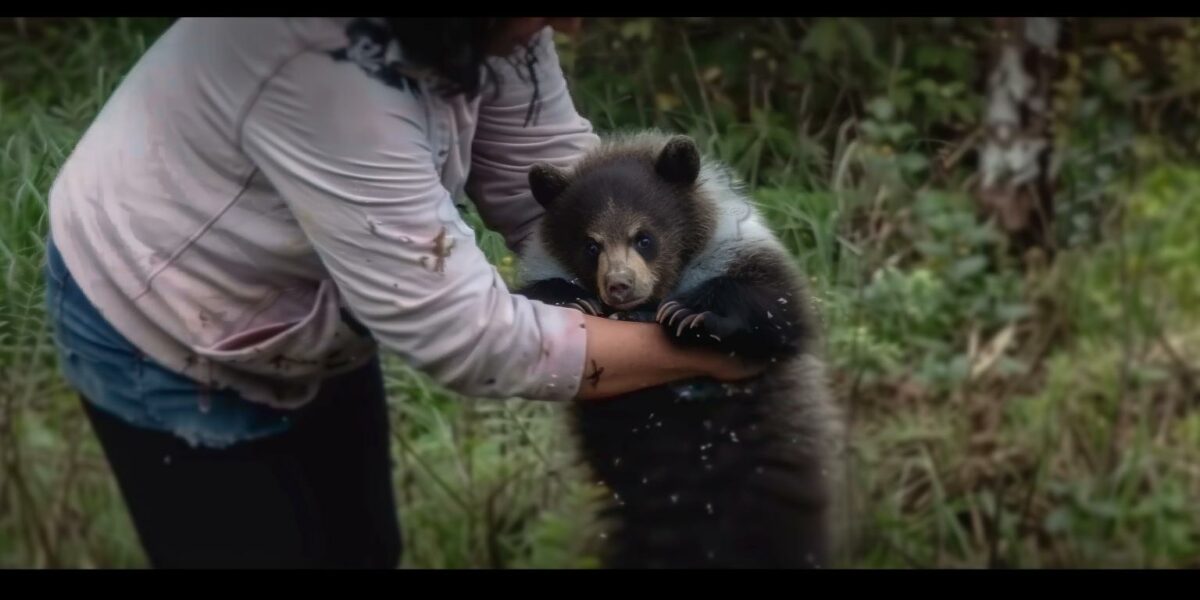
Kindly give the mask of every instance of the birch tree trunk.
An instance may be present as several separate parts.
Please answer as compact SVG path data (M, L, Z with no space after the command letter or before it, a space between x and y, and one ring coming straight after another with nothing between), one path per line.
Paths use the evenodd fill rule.
M1053 150L1051 87L1057 60L1061 24L1054 18L1032 17L1028 18L1000 18L995 20L998 27L988 75L983 137L980 148L977 199L984 214L993 218L1022 252L1034 247L1042 248L1049 257L1053 252L1053 175L1050 171L1050 160Z

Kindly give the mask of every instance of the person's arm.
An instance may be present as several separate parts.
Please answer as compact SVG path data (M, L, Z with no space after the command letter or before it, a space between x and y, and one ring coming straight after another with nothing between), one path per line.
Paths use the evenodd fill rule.
M552 28L545 28L536 36L534 73L539 100L532 121L526 122L535 87L524 66L516 67L506 59L491 58L491 67L500 79L498 91L490 86L481 93L476 131L472 146L471 174L465 189L488 227L502 234L509 248L515 250L529 236L544 210L532 197L528 180L529 169L539 162L566 168L585 152L598 144L599 140L588 120L579 115L573 102L555 50Z
M704 375L723 381L734 381L752 376L762 371L763 366L743 362L712 351L696 349L685 349L672 345L661 326L655 323L643 323L612 320L588 315L585 319L589 334L587 342L587 364L578 396L579 400L596 400L648 387Z

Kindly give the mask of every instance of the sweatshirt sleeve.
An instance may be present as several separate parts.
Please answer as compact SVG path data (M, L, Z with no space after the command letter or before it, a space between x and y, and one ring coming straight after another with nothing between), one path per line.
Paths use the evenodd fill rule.
M509 248L515 251L531 233L543 211L530 192L528 178L529 168L540 161L564 168L600 142L590 123L577 113L555 50L552 29L546 28L539 33L534 46L536 87L523 65L518 67L506 60L494 59L490 65L499 78L499 89L485 89L480 105L478 125L472 148L471 174L466 189L487 225L503 235ZM526 120L535 89L539 99L532 119L527 125Z
M244 152L281 195L336 284L344 303L383 345L452 390L475 397L562 400L575 396L584 367L586 336L582 313L514 296L475 243L474 232L465 224L439 177L424 126L424 109L411 90L399 89L369 77L351 63L335 61L323 53L306 52L283 66L263 87L246 112L238 140Z

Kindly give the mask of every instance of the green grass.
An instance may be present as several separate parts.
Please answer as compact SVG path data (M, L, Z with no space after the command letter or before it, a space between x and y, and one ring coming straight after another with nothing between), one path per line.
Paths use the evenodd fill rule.
M1104 205L1090 214L1091 239L1066 247L1050 267L1020 269L990 226L978 223L960 179L936 180L922 163L929 122L971 106L969 97L947 91L954 105L906 109L902 120L876 101L866 115L846 115L838 98L865 95L862 71L881 61L836 60L836 68L800 65L822 82L810 103L747 110L710 70L715 63L731 73L745 44L728 36L698 37L673 55L682 63L661 77L668 55L645 50L645 63L626 69L613 42L650 38L638 21L591 26L582 41L562 48L580 109L603 130L658 126L690 133L752 181L756 200L808 274L824 322L837 395L851 417L852 512L854 539L843 564L855 567L1200 567L1200 388L1200 266L1200 169L1161 152L1142 152L1101 174L1094 163L1108 155L1079 136L1109 136L1105 112L1063 139L1070 208ZM128 567L146 564L101 453L71 393L58 378L41 304L46 192L60 164L124 72L165 24L154 20L81 20L19 30L0 25L0 567ZM462 399L389 358L387 370L406 567L572 568L594 566L598 532L589 516L599 488L574 466L559 407L543 403ZM493 233L479 240L505 273L512 263ZM1160 139L1144 132L1135 145L1157 149ZM833 43L841 37L824 32L812 39Z

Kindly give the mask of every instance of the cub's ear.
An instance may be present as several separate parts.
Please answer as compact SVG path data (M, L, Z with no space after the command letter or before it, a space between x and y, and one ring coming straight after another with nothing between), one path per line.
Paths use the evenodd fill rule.
M692 185L698 177L700 170L700 158L698 149L694 141L689 136L676 135L669 140L658 156L655 167L657 174L669 182L680 185Z
M545 208L549 208L565 190L569 182L565 172L551 165L543 163L532 166L528 177L531 190L535 200Z

